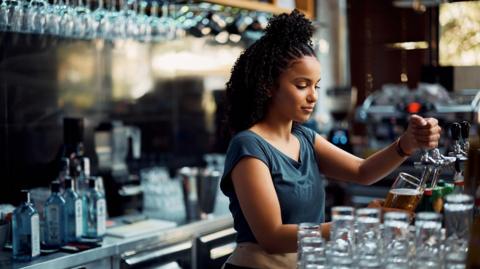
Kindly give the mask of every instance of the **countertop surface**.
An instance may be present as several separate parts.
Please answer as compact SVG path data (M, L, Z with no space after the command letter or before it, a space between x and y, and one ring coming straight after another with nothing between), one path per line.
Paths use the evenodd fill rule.
M29 262L20 262L12 260L12 252L8 250L0 250L0 268L59 268L69 268L82 265L109 257L117 256L127 252L134 253L153 246L158 247L166 246L175 243L189 240L196 236L210 233L229 228L233 226L233 220L230 214L223 214L221 215L213 215L207 219L195 221L185 224L152 232L124 238L108 236L105 237L100 247L95 248L76 253L57 252L46 255L42 255Z

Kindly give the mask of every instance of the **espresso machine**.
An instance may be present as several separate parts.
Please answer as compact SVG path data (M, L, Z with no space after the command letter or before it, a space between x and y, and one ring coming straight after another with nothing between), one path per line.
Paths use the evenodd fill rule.
M142 211L142 204L143 194L138 173L130 165L141 157L141 133L138 127L124 125L121 121L102 122L95 130L94 138L95 144L95 150L98 161L98 175L102 177L104 182L109 216L115 216L138 213Z

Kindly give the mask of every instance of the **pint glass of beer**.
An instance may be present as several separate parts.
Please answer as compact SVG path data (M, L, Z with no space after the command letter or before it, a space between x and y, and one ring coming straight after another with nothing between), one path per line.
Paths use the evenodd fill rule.
M409 174L401 172L397 177L394 182L389 192L385 201L384 207L394 208L406 210L411 212L415 211L418 204L421 199L423 192L423 190L420 183L420 179Z

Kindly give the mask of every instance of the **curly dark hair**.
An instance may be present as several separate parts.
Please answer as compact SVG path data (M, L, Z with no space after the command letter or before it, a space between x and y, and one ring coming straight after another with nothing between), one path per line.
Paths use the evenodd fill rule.
M311 39L314 29L311 22L302 13L297 10L293 10L290 14L283 13L270 19L264 35L241 54L232 69L230 78L226 85L226 122L229 127L230 135L249 128L264 118L269 100L269 91L275 87L279 76L288 66L291 61L306 56L315 56Z

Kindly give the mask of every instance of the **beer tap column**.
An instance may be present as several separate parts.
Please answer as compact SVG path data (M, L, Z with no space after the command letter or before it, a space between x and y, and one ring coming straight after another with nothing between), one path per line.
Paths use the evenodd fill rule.
M450 132L453 142L453 153L452 151L449 155L457 157L461 156L465 156L465 152L463 149L461 144L460 143L460 138L461 130L463 130L460 123L454 122L450 127Z
M424 151L421 158L420 162L416 162L414 165L417 167L424 167L421 180L421 185L424 190L429 180L432 189L435 187L438 181L440 175L443 169L450 166L454 164L456 158L454 157L443 156L440 152L438 148L436 148L429 151Z

